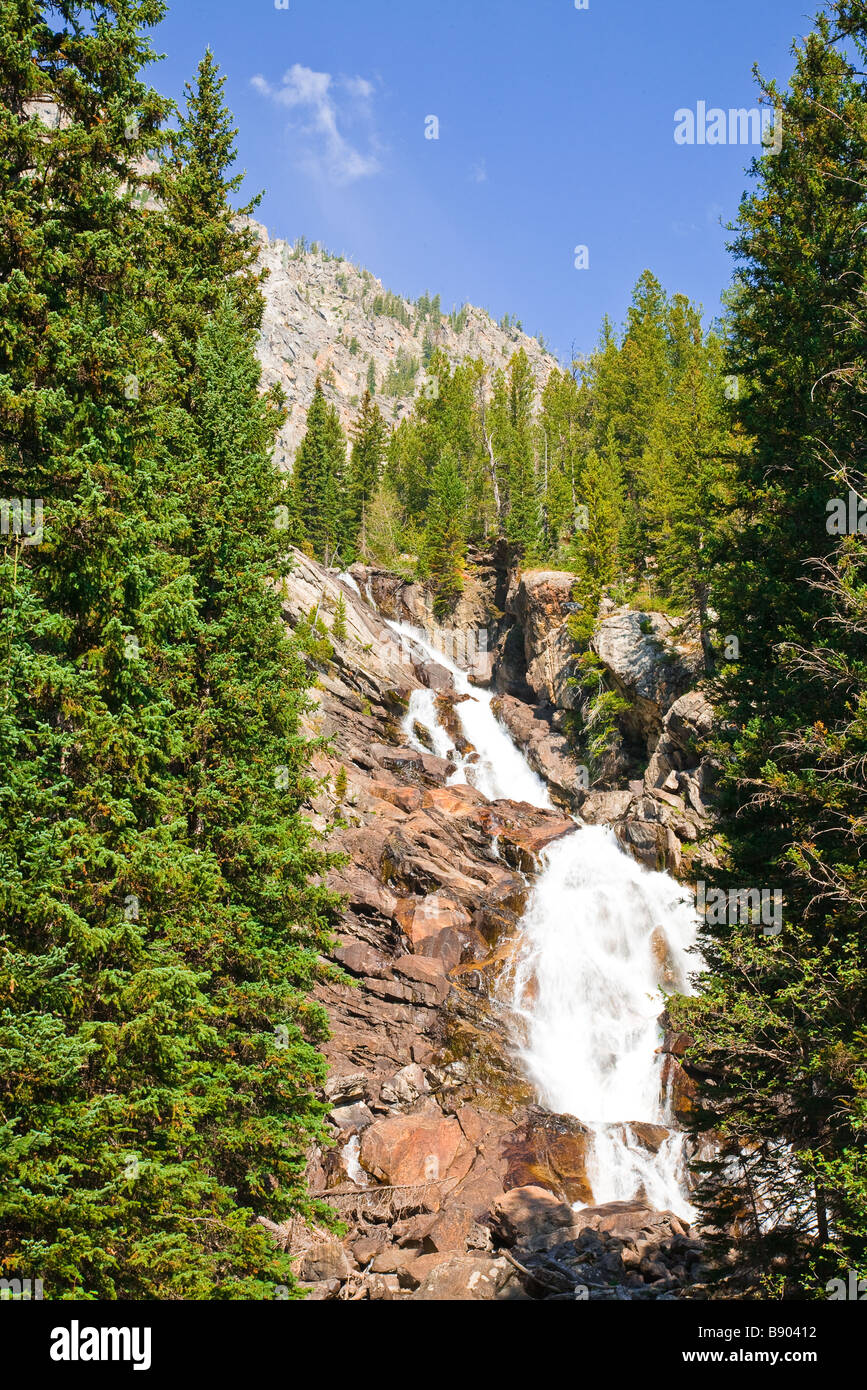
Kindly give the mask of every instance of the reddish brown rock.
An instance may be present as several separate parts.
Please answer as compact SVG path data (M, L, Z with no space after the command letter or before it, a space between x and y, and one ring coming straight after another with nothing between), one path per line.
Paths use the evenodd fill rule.
M468 1146L456 1118L445 1116L433 1100L424 1103L410 1114L392 1116L378 1121L366 1129L361 1139L360 1160L363 1167L381 1182L393 1185L422 1184L429 1181L436 1182L449 1176L459 1157L468 1153Z
M666 1055L663 1065L662 1083L669 1098L673 1115L680 1125L687 1126L694 1112L697 1095L697 1085L687 1074L675 1055Z
M465 1208L449 1204L445 1210L434 1219L424 1238L423 1249L425 1253L465 1251L469 1240L476 1224L473 1214Z
M533 1185L511 1188L492 1207L491 1215L497 1235L507 1246L518 1243L525 1244L560 1228L567 1227L575 1220L575 1214L569 1204L560 1200L549 1190Z
M503 1144L503 1151L508 1164L505 1182L507 1188L532 1185L544 1188L569 1203L592 1201L592 1192L586 1172L586 1162L589 1134L587 1128L572 1117L538 1111Z
M425 1258L437 1261L411 1298L417 1301L493 1301L511 1276L511 1271L505 1260L499 1260L483 1255L467 1254L452 1256L444 1260L438 1256L422 1257L413 1264L413 1274L420 1273L419 1262Z
M422 804L422 791L415 787L403 787L378 782L370 785L369 794L389 803L408 813L418 810Z

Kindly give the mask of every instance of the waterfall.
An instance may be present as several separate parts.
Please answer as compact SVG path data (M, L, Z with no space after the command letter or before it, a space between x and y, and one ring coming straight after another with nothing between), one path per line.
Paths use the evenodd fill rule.
M341 571L337 577L358 596L362 597L361 591L354 577L347 571Z
M696 924L688 893L668 875L645 870L622 851L609 827L587 826L550 847L521 928L521 946L512 980L512 1006L521 1024L520 1058L542 1101L554 1112L573 1114L592 1129L594 1139L588 1174L595 1201L627 1200L642 1192L652 1205L691 1215L682 1191L683 1139L677 1133L664 1140L656 1154L649 1153L629 1126L642 1123L668 1127L671 1121L663 1091L658 1017L664 1006L663 990L687 992L688 951L695 939Z
M584 826L549 847L520 929L520 942L505 1001L513 1024L516 1052L542 1103L554 1112L574 1115L592 1134L587 1171L595 1203L643 1197L656 1209L669 1209L690 1220L694 1214L685 1192L684 1136L673 1129L663 1089L660 1018L666 992L689 992L690 950L696 940L697 922L688 891L667 874L645 870L622 850L609 827ZM417 748L416 724L424 727L436 752L456 763L451 782L468 781L492 800L506 799L551 809L549 793L492 711L492 694L472 685L465 674L424 632L404 624L388 624L401 640L450 671L458 698L455 709L463 734L475 751L461 756L439 720L435 695L429 690L413 692L403 728ZM663 1127L642 1136L640 1125Z
M468 782L491 800L508 799L551 810L552 805L545 783L531 768L505 728L496 718L491 708L493 692L473 685L464 671L432 641L424 631L406 624L389 622L389 626L404 643L417 648L425 660L435 662L450 671L458 701L454 708L464 736L474 751L464 755L459 755L448 733L439 745L449 750L439 756L451 756L456 763L456 771L450 782ZM403 727L413 745L419 747L414 731L417 722L427 729L435 742L446 732L441 729L438 737L430 721L439 726L433 691L413 691Z

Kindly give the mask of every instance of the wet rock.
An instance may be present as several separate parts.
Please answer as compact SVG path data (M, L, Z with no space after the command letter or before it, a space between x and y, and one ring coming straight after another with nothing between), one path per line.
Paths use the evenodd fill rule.
M636 1142L649 1153L657 1154L662 1146L671 1135L671 1130L665 1126L642 1122L631 1122L628 1126L629 1133Z
M553 728L550 709L535 708L508 694L496 698L493 709L524 753L531 767L546 781L553 799L570 809L575 809L582 805L586 792L586 774L570 748L567 739Z
M538 1110L511 1136L504 1141L503 1152L508 1164L505 1185L509 1187L537 1186L546 1189L568 1203L592 1201L592 1192L586 1172L586 1162L590 1133L586 1126L569 1116L554 1115Z

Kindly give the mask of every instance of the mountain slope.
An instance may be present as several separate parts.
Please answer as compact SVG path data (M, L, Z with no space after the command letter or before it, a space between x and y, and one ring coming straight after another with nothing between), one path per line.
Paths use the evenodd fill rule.
M431 312L423 298L419 305L390 293L371 273L325 251L292 246L284 240L271 240L262 224L253 223L261 242L260 264L270 272L264 288L266 304L259 344L265 386L280 382L288 397L289 415L278 440L275 455L279 468L289 468L301 441L316 378L321 375L329 400L337 407L344 430L353 422L373 364L377 399L387 420L395 424L410 412L413 397L425 388L424 347L441 346L453 362L469 357L480 357L490 369L504 368L513 354L523 347L539 388L558 361L535 340L516 328L499 326L484 310L470 306L451 316Z

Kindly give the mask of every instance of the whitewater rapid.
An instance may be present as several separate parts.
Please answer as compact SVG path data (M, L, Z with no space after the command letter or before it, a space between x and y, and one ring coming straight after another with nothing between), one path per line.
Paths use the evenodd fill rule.
M584 826L549 847L520 927L519 946L502 1003L507 1007L517 1054L542 1103L553 1112L572 1115L588 1127L592 1135L587 1172L595 1203L644 1197L654 1208L671 1210L689 1220L695 1215L686 1194L684 1136L675 1130L663 1086L660 1017L667 992L688 993L697 921L689 892L667 874L648 871L624 853L609 827ZM456 765L450 782L469 782L491 800L506 799L551 809L549 792L492 711L492 692L473 685L465 672L423 631L405 624L388 623L397 637L451 672L458 700L454 708L464 736L475 752L461 755L440 721L433 691L413 691L403 728L413 747L427 749L415 730L421 725L433 750ZM671 1131L636 1134L632 1126L657 1125Z

